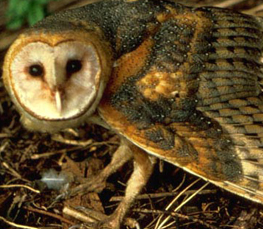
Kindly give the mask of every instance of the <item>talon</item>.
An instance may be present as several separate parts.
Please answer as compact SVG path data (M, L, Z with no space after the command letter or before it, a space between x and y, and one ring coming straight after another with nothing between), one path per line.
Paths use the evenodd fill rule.
M69 229L82 229L82 224L76 224L78 225L74 225L68 228Z
M70 197L70 195L69 191L66 191L58 195L55 199L57 201L65 200L66 199Z
M83 222L86 228L99 229L116 229L120 228L120 216L117 212L112 213L114 214L108 216L100 212L96 211L86 208L84 210L80 211L77 210L69 207L64 207L63 212L64 214L74 218ZM125 224L130 226L136 224L132 224L136 221L129 219L125 219Z

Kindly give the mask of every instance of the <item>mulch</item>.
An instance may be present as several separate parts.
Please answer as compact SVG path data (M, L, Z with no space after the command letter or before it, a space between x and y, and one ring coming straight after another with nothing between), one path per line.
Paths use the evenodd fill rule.
M61 201L56 198L60 193L77 184L80 179L96 174L109 163L111 156L119 144L119 138L112 132L95 125L84 125L76 129L70 129L53 135L30 132L23 128L19 121L19 116L9 98L3 86L2 78L0 80L0 225L1 229L16 228L42 228L51 229L75 227L82 222L69 214L65 214L65 209L69 211L73 209L79 211L79 218L84 217L82 213L86 209L92 209L107 214L112 213L124 195L125 187L133 168L132 163L128 163L111 176L107 182L106 188L100 193L91 193L81 196L79 195L67 201ZM241 229L258 229L263 228L263 207L257 204L220 189L165 162L159 161L156 165L154 173L142 193L136 200L128 216L136 220L141 228L158 228L162 223L166 228L195 229L226 229L230 228ZM262 0L246 0L242 1L234 0L222 1L200 0L183 1L190 5L213 5L224 4L230 8L259 15L255 7L263 4ZM3 16L7 6L7 0L1 0L0 5L0 67L9 45L26 26L16 31L8 31L5 27L6 20ZM49 11L53 12L89 2L90 1L62 0L61 1L49 3ZM60 186L50 189L40 180L55 179Z

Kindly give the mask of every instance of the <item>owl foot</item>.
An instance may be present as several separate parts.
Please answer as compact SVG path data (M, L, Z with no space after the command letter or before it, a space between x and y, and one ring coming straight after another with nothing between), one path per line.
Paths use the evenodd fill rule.
M56 199L68 199L78 194L83 194L87 193L92 192L100 193L106 186L106 181L109 176L114 173L129 160L132 158L132 153L128 146L122 141L120 146L119 147L115 152L110 163L97 175L93 177L87 179L80 185L59 195Z
M82 195L87 193L92 192L100 193L106 186L106 179L100 173L99 175L86 179L83 184L79 185L74 188L73 188L68 191L67 192L67 198L69 198L78 194Z
M126 218L123 223L120 222L118 218L114 215L109 215L111 216L106 216L108 217L104 220L96 223L92 223L84 224L85 227L83 228L92 229L118 229L123 225L129 228L140 228L139 225L137 221L131 218Z
M113 215L103 217L105 218L100 220L101 221L90 223L84 224L87 229L119 229L121 224L121 223L118 216L115 215L117 214L113 214Z
M63 209L63 213L75 218L86 222L77 228L88 229L119 229L122 223L123 224L130 228L139 228L139 225L137 221L131 218L125 218L123 221L123 210L119 206L113 214L108 216L99 212L89 209L85 209L80 212L76 210L66 207ZM76 225L72 227L76 228Z
M155 160L139 148L135 146L131 147L133 153L134 163L134 170L129 180L125 191L125 195L115 210L112 215L108 216L103 215L100 213L95 215L95 211L85 211L85 216L94 220L92 221L84 217L79 217L70 215L86 223L86 228L105 229L119 229L121 224L127 222L127 219L125 222L125 216L133 203L136 197L140 192L147 182L153 170ZM102 173L106 170L103 170L102 172ZM66 212L63 210L64 214ZM138 228L136 224L134 225Z
M102 179L102 177L98 175L85 180L83 184L79 185L74 188L68 190L64 192L57 196L56 200L63 200L68 199L74 196L79 194L82 195L86 193L93 192L100 193L106 186L106 181Z

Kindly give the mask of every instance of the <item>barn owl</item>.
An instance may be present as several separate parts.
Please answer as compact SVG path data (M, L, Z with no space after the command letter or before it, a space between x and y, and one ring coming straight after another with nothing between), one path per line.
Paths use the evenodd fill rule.
M156 157L164 160L231 192L257 202L263 203L263 133L262 54L262 19L229 10L209 7L195 8L187 7L170 0L157 1L145 0L126 1L122 0L110 0L91 4L83 7L58 13L43 20L19 36L10 48L5 59L3 75L5 85L21 117L22 124L30 130L54 133L68 127L75 127L89 120L113 130L121 137L121 144L115 153L111 162L96 179L102 182L128 160L134 159L134 171L127 185L125 197L113 214L96 225L103 228L119 228L132 203L151 175ZM91 192L93 179L88 185L83 184L71 192L75 193L83 188Z

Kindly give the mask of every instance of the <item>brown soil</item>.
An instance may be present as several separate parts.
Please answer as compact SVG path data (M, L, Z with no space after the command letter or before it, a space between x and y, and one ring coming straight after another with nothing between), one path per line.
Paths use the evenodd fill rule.
M113 212L124 193L126 183L132 171L132 163L127 164L108 180L107 188L100 194L93 193L83 196L78 196L66 201L57 201L56 198L61 191L48 189L40 180L45 173L51 169L57 171L61 178L65 179L70 187L76 185L83 177L87 177L100 171L110 160L112 154L119 144L119 138L113 133L98 126L86 125L74 130L68 130L56 135L52 135L29 132L22 127L19 121L19 116L9 98L3 86L2 80L0 80L0 228L6 229L19 227L30 228L68 228L81 222L74 218L62 213L62 209L66 206L73 207L83 206L109 214ZM194 229L208 228L213 229L217 228L256 229L263 228L263 210L262 206L222 190L210 184L197 194L195 192L207 183L171 165L160 161L156 166L154 174L141 194L135 202L128 216L136 220L142 228L154 229L158 221L164 222L165 217L170 216L166 224L173 223L166 228ZM7 0L0 0L0 67L2 64L4 55L9 45L21 31L9 31L5 29L5 19L3 15L6 10ZM252 10L249 12L260 14L260 12L253 11L254 7L263 4L262 0L245 0L233 5L234 0L230 1L195 0L185 1L189 5L212 5L228 3L228 7L243 11ZM70 7L86 3L92 1L61 0L61 1L49 3L49 11L54 12ZM169 210L165 210L167 205L176 197L178 198ZM189 202L184 203L193 193L194 197ZM179 205L180 207L176 213L172 213Z

